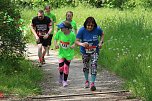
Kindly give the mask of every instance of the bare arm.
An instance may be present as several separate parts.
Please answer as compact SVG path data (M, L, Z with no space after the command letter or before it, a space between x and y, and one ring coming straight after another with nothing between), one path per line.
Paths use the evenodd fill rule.
M75 45L86 47L87 47L90 45L86 42L83 43L79 41L81 40L77 38L75 43L77 44Z
M50 22L49 26L50 24L48 34L51 34L52 30L52 22Z
M57 43L57 40L54 40L54 44L56 50L57 48L58 50L59 46Z
M102 37L101 35L100 39L98 46L99 44L99 48L101 48L104 40L104 33L102 33Z
M34 35L36 39L40 39L39 38L37 34L35 29L37 29L31 24L30 26L32 27L30 27L32 32Z
M49 26L49 30L47 34L42 38L47 39L50 34L51 34L52 30L52 22L50 22Z

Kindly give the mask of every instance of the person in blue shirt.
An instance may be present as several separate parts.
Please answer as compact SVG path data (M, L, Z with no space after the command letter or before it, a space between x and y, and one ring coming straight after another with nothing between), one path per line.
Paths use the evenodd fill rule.
M89 86L91 91L95 91L96 90L95 83L97 72L97 63L99 54L99 50L102 46L104 38L104 34L102 29L98 26L97 25L97 24L94 18L93 17L89 17L85 20L84 25L84 26L80 28L76 37L76 43L79 47L80 45L80 51L82 55L83 64L84 64L83 70L85 79L85 88L89 88ZM89 81L89 67L91 70L91 84Z

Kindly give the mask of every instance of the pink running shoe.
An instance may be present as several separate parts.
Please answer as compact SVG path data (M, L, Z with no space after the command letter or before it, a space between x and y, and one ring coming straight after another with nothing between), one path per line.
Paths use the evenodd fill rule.
M89 81L86 81L85 84L85 88L89 88Z
M67 81L63 81L63 87L67 87L68 85Z
M91 83L90 89L91 91L95 91L96 89L95 85L93 84L95 83Z

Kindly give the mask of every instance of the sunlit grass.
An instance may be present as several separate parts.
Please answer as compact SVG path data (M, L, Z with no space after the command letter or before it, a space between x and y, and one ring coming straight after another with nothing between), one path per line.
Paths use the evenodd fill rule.
M0 62L1 63L0 70L0 91L4 93L5 94L16 94L20 96L25 96L29 95L40 94L41 92L41 90L39 86L39 82L40 82L43 76L42 77L42 73L41 70L36 67L33 66L31 62L27 60L22 60L22 59L18 61L20 65L16 67L20 69L16 69L6 61L5 62L3 61ZM12 68L13 68L15 69L11 69Z

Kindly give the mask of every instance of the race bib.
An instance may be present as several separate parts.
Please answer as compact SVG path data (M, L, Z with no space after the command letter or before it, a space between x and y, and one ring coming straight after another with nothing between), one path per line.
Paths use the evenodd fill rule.
M85 47L86 53L92 53L96 51L96 46L90 46L86 48Z
M66 42L60 41L60 46L65 49L69 48L70 46L70 42Z

